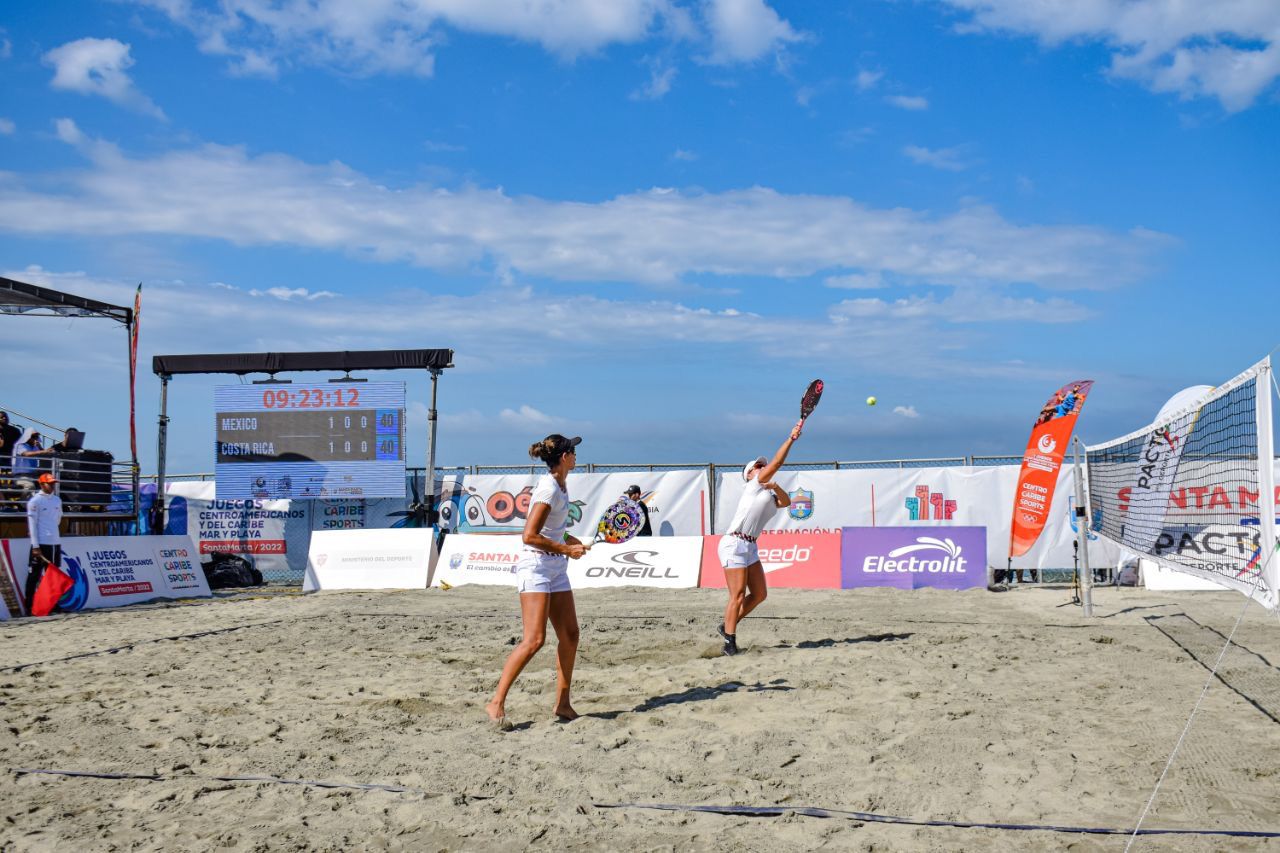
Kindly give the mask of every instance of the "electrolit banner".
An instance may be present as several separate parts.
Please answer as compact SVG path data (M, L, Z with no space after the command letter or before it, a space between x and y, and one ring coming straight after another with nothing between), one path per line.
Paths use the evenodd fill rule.
M766 575L767 585L773 588L835 589L841 587L841 533L776 532L763 534L758 541L759 558ZM725 588L724 569L719 561L718 548L723 536L704 536L701 580L699 586L706 588Z
M955 527L941 528L899 527L844 527L841 544L842 562L842 583L844 588L874 587L964 589L985 588L987 575L986 548L986 527Z
M1012 513L1009 557L1025 555L1037 541L1048 520L1060 469L1077 419L1093 383L1088 379L1065 384L1045 403L1033 427L1024 456L1016 488Z

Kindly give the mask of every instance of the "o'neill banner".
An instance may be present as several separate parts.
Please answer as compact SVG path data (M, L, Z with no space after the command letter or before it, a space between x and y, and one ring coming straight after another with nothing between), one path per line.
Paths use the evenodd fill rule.
M985 588L987 580L986 563L986 529L982 527L953 527L930 529L914 527L844 528L841 545L842 555L843 587L850 588L877 586L910 589L929 587L948 589Z
M695 588L698 584L702 550L702 536L676 536L672 537L638 537L621 544L597 543L583 558L569 561L568 569L571 585L575 588L636 586L674 588ZM521 537L512 535L448 534L445 539L432 581L432 586L470 584L516 586L514 569L523 549Z
M1012 515L1009 557L1017 557L1027 553L1037 541L1048 519L1060 468L1077 419L1093 383L1090 379L1065 384L1046 403L1033 427L1023 460L1016 488Z

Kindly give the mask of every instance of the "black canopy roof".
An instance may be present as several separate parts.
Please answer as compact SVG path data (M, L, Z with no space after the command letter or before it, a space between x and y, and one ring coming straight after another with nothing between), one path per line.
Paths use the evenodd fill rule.
M115 320L127 326L132 323L133 313L130 308L117 306L6 278L0 276L0 314L45 316L102 317Z
M438 369L452 367L453 349L416 349L408 350L271 353L244 353L188 355L158 355L153 357L153 372L160 375L226 373L242 375L254 373L268 373L299 371L335 371L417 369Z

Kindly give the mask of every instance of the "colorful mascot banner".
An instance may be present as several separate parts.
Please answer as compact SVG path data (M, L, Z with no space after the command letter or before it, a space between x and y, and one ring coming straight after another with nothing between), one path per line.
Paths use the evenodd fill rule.
M1059 472L1077 419L1093 383L1090 379L1065 384L1048 401L1034 424L1024 457L1015 491L1011 524L1009 557L1018 557L1027 553L1039 538L1048 520Z
M709 500L706 470L678 470L662 472L571 473L568 478L570 533L584 540L590 539L601 514L633 484L641 488L640 500L647 506L653 536L699 536L709 532ZM541 475L521 474L517 475L469 475L443 480L438 506L440 527L451 533L510 534L523 532L534 486Z

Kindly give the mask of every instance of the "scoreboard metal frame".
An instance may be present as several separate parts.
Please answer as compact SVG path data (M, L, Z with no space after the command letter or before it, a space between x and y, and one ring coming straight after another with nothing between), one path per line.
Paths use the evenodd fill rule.
M330 382L321 384L265 384L216 386L215 391L215 452L216 490L218 499L288 499L405 497L405 382Z

